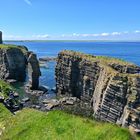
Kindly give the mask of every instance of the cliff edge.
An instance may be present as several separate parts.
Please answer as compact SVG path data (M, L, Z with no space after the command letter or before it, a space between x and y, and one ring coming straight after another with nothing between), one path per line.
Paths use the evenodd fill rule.
M139 71L140 73L140 67L137 66L131 63L126 62L118 59L106 57L98 56L93 56L72 51L61 51L58 55L56 70L56 82L57 92L59 95L63 95L74 96L79 98L92 107L94 116L99 119L105 121L116 123L120 125L132 128L135 130L140 128L140 76Z

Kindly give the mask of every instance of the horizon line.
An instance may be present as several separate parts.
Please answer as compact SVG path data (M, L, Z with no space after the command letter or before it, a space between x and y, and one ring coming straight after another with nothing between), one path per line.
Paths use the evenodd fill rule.
M71 39L63 40L59 39L59 40L58 39L54 40L56 39L50 40L45 40L31 39L27 39L23 40L25 39L21 40L23 39L19 40L12 40L4 39L3 42L13 42L11 41L20 42L34 42L38 41L42 42L53 41L51 42L56 41L70 41L81 42L140 42L140 40L89 40L91 39L83 40L77 40Z

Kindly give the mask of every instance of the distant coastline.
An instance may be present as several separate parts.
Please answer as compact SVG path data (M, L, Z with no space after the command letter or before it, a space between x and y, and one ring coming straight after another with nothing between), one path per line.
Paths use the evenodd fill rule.
M140 42L140 40L2 40L5 42L123 42L121 43L126 42Z

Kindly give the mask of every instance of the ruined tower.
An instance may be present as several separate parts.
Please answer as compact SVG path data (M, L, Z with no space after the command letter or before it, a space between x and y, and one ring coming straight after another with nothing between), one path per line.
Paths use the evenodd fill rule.
M2 32L0 30L0 44L2 44Z

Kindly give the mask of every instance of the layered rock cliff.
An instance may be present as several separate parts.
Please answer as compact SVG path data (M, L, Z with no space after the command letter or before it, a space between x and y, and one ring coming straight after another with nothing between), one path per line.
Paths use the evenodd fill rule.
M31 80L31 84L30 87L33 89L37 89L39 85L39 79L40 73L39 64L37 58L35 54L29 52L27 48L25 46L7 45L1 44L0 47L0 79L8 81L12 79L17 81L24 82L26 78L26 76L27 70L25 70L31 66L32 66L28 73L29 77L31 77L30 82Z
M63 51L59 53L57 62L56 71L56 81L57 93L60 95L64 95L75 96L92 106L94 116L99 119L105 121L116 123L125 126L131 127L135 129L138 128L140 129L140 77L139 73L140 71L140 67L133 64L122 61L117 59L105 57L93 56L80 53L71 51Z

